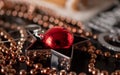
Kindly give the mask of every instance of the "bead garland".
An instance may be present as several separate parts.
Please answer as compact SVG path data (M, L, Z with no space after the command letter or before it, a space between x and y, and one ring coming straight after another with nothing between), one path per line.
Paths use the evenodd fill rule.
M55 25L63 26L69 30L74 33L77 33L81 35L81 36L92 37L93 39L97 39L97 35L95 35L90 32L88 32L84 31L81 23L76 21L69 18L65 18L61 16L55 15L52 14L54 13L48 13L49 9L43 7L39 7L37 8L41 10L45 13L40 14L42 13L35 12L35 9L30 8L32 7L27 6L24 4L15 4L14 3L15 7L7 8L3 8L8 6L4 6L4 5L0 7L1 8L0 13L1 16L5 15L8 16L12 16L27 19L34 22L34 23L38 23L38 24L43 26L45 28L50 28L54 26ZM109 57L111 56L117 58L115 59L119 59L120 57L120 53L117 53L113 55L112 56L110 52L104 52L104 53L100 50L96 49L93 45L91 45L87 48L85 47L84 46L83 51L86 51L91 54L91 57L89 65L88 63L89 71L94 75L100 71L93 66L91 68L91 64L94 65L96 61L95 59L97 58L96 54L106 56L104 57ZM42 64L38 63L39 64L33 64L31 65L35 67L29 71L31 72L27 72L26 70L20 70L19 74L21 75L32 74L32 75L37 74L38 70L42 73L40 74L51 74L51 75L55 74L55 75L59 73L61 75L76 75L76 73L74 72L70 72L68 73L64 70L59 71L61 72L57 72L55 68L49 69L51 68L42 68ZM19 55L18 51L19 52L22 52L19 50L21 50L24 43L26 37L26 33L24 29L24 28L18 26L18 27L13 26L13 29L21 30L20 31L21 37L19 41L17 43L17 48L16 50L18 54L14 53L11 54L12 58L14 57L20 60L18 61L21 62L25 62L26 60L26 64L29 66L32 61L30 61L27 57L23 55ZM7 73L10 72L8 73L16 74L16 70L11 67L13 66L9 64L5 67L1 66L2 67L1 72L4 73L7 71ZM8 40L11 44L10 45L15 48L16 46L16 45L13 39L9 41L9 39L11 39L13 38L6 38L7 35L8 37L8 32L7 34L4 30L0 29L0 32L1 36L4 36L4 38L8 39ZM1 45L0 43L0 53L1 57L3 55L2 50L6 50L6 48L3 44ZM11 27L12 25L8 24L10 23L5 23L2 21L0 21L0 24L1 26L8 25ZM106 71L102 71L101 70L100 75L108 75L108 72ZM120 74L119 72L120 72L119 70L117 70L111 74ZM85 73L81 73L78 75L86 75ZM28 11L27 8L27 7L29 7ZM12 50L14 49L12 48L11 48ZM2 61L5 62L5 61L6 60ZM14 60L13 62L15 62ZM45 10L47 11L44 11ZM12 59L11 60L12 62Z

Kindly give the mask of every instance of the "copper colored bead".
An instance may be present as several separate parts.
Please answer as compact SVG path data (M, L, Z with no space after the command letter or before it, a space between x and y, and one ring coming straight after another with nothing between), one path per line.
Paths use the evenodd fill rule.
M17 58L18 54L17 56L17 53L11 53L11 55L13 59Z
M12 65L7 65L6 67L9 69L13 68L12 67Z
M9 57L8 55L4 57L6 59L4 60L9 60L10 59L10 55Z
M32 20L33 19L33 15L29 14L31 15L28 15L28 20Z
M61 70L59 74L60 75L67 75L67 72L65 70Z
M100 75L109 75L108 71L101 71Z
M77 23L77 26L81 28L82 26L82 24L79 20Z
M41 74L46 74L46 69L44 68L41 69Z
M38 20L38 24L41 25L43 24L43 21L42 20Z
M111 75L116 75L115 72L112 72Z
M35 10L35 6L33 5L29 5L28 8L28 12L29 14L33 14L34 10Z
M71 23L74 25L77 23L76 20L72 20Z
M96 49L95 46L91 46L88 48L95 50Z
M97 35L93 35L93 38L96 39L97 39Z
M15 64L16 62L16 60L11 59L9 63L11 65Z
M23 14L23 15L25 19L28 18L28 14L26 13Z
M21 9L22 12L25 12L27 7L26 6L22 6Z
M34 69L31 69L30 72L31 75L36 75L37 73L38 72Z
M94 51L97 53L95 54L102 54L102 52L103 51L99 50Z
M95 63L97 61L95 59L91 59L90 62L91 63Z
M87 70L90 72L91 72L96 68L92 67L91 67Z
M91 58L95 59L96 57L97 59L97 55L95 54L91 54Z
M3 57L3 53L1 51L0 53L0 59L4 58Z
M71 22L71 19L70 18L66 18L66 22L69 23Z
M83 51L87 51L87 49L84 45L81 49Z
M119 59L120 59L120 53L118 53L114 56Z
M92 49L88 49L88 53L94 53L94 50Z
M33 20L33 22L37 23L39 19L36 17L34 17Z
M58 18L57 20L56 18L54 21L55 24L58 24L59 22Z
M62 26L65 24L63 22L58 22L60 23L57 25Z
M22 56L19 57L19 61L22 62L24 62L26 59L26 57L22 55Z
M12 52L10 50L6 50L5 52L6 54L10 54Z
M45 68L41 70L42 75L43 74L48 74L46 75L50 74L51 70L50 68Z
M54 26L55 25L51 24L50 23L49 28L53 28Z
M105 52L104 55L106 57L110 57L111 56L110 52Z
M18 15L19 17L23 17L23 12L19 12Z
M46 21L48 21L48 16L43 16L43 20Z
M14 69L9 69L9 72L15 75L16 74L16 70Z
M43 27L47 28L48 27L48 23L46 22L44 22L43 25Z
M79 75L88 75L86 73L82 72L83 73L79 73Z
M61 16L60 17L60 18L63 22L65 19L65 17Z
M3 59L5 57L2 55L0 55L0 59Z
M4 4L5 5L3 1L0 1L0 10L3 6L4 8Z
M120 75L120 70L116 70L115 73L116 75Z
M54 18L52 17L50 17L49 20L50 22L54 22Z
M82 29L78 29L78 31L77 32L81 34L83 33L83 30Z
M16 11L19 11L20 9L20 5L16 5L15 8Z
M91 46L92 44L89 40L87 43L87 46Z
M89 69L90 68L95 66L94 63L89 63L91 64L88 64Z
M27 74L26 70L20 70L19 74L22 75L27 75Z
M0 60L0 65L5 65L6 64L5 60L0 59L2 60Z
M89 36L92 36L94 34L91 32L89 32Z
M0 10L0 15L2 15L6 12L4 10Z
M71 72L67 75L78 75L74 72Z
M36 17L40 20L42 19L42 15L38 14Z
M50 74L51 70L49 67L47 68L46 69L46 74Z
M51 75L57 75L57 69L56 68L52 68L51 71Z
M29 61L26 61L27 66L31 66L29 67L33 66L33 62L28 60Z
M100 70L96 69L92 71L92 74L95 75L100 75Z
M88 32L86 32L85 35L88 36L91 34Z
M34 65L35 69L41 69L42 68L42 64L39 63Z
M17 16L18 12L17 11L13 11L12 14L13 16Z
M68 31L71 31L71 27L69 25L67 28Z
M4 67L2 67L0 72L4 74L5 73L8 71L8 68Z
M9 9L6 13L6 15L9 15L7 16L11 15L11 11Z
M72 28L72 32L75 33L77 32L77 29L76 28Z

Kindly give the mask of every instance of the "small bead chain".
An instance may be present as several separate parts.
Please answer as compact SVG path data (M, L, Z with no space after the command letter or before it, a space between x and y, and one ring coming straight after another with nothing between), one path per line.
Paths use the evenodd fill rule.
M110 74L109 73L109 72L105 70L101 70L101 71L97 68L95 66L97 55L95 53L91 53L91 58L88 65L88 71L94 75L120 75L120 70L116 70Z

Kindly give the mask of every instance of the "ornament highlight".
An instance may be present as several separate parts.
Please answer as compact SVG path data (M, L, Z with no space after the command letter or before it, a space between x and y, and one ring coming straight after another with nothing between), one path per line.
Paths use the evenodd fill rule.
M56 50L57 48L57 50L60 49L67 49L71 47L73 43L74 38L72 33L71 33L66 29L62 27L54 27L52 28L47 31L46 32L44 35L43 39L42 40L46 47L48 47Z

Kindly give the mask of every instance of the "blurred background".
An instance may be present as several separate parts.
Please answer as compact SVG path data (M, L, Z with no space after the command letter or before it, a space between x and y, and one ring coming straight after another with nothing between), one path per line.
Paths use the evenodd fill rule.
M78 20L82 21L83 22L87 21L88 20L95 15L101 11L102 11L108 8L113 5L118 3L118 0L12 0L15 1L31 3L33 6L33 4L38 6L40 5L44 6L48 8L50 8L58 14L68 17Z

